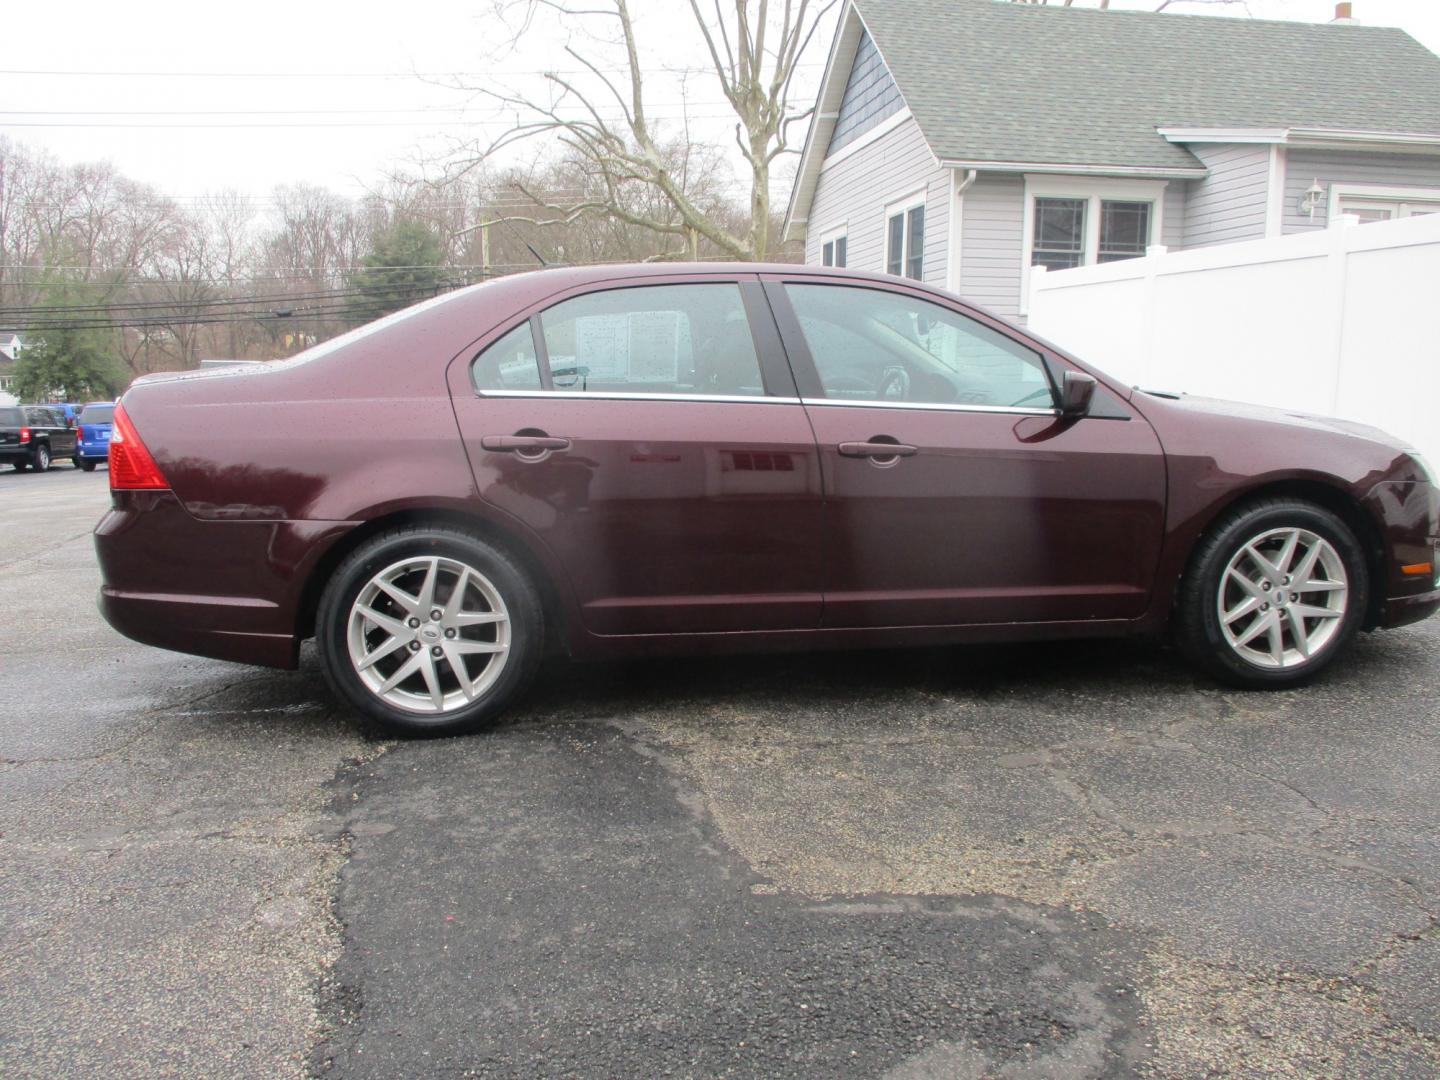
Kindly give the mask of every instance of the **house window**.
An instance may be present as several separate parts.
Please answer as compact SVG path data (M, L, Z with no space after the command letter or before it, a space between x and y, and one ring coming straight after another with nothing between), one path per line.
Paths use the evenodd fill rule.
M1103 263L1143 256L1150 241L1152 202L1144 201L1065 197L1035 197L1034 202L1034 221L1031 265L1044 265L1049 270L1067 269L1096 262ZM1098 217L1098 228L1088 228L1092 214Z
M1150 229L1151 203L1142 201L1102 200L1097 261L1103 263L1143 256L1149 243Z
M1164 234L1163 222L1166 181L1160 180L1028 173L1025 177L1025 207L1023 221L1020 315L1027 314L1032 266L1042 266L1049 270L1060 270L1139 257Z
M925 208L922 194L908 203L890 207L887 211L886 246L886 270L889 274L920 280L923 276L924 252L924 230Z
M827 240L822 243L822 265L829 267L838 267L842 268L847 266L847 236L839 235Z
M1440 190L1420 188L1389 188L1378 185L1336 186L1333 192L1333 217L1343 214L1356 216L1364 223L1440 213Z
M1087 200L1074 198L1036 198L1035 203L1034 236L1032 264L1043 265L1052 270L1065 269L1081 265L1084 259L1085 227Z

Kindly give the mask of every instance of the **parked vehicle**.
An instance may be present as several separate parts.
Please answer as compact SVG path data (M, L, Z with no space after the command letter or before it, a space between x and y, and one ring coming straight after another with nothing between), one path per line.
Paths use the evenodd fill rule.
M93 402L85 405L79 414L76 426L77 444L74 465L87 471L93 471L99 463L107 459L112 429L114 402Z
M56 457L72 457L75 451L76 439L74 428L68 425L57 410L48 406L22 405L0 408L0 462L12 464L18 472L33 469L38 472L46 472Z
M1170 633L1197 667L1241 687L1294 687L1331 664L1359 630L1410 624L1440 609L1440 491L1423 461L1380 432L1343 421L1133 390L992 315L909 279L797 266L672 266L566 268L511 277L442 296L266 367L148 376L116 407L110 473L114 507L96 527L105 617L133 639L200 655L293 668L301 641L313 634L329 685L362 713L395 732L458 732L491 723L524 690L547 646L584 658Z

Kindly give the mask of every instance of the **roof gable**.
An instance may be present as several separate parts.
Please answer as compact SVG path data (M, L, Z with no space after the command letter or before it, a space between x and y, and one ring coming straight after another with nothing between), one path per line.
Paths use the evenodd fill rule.
M862 30L825 156L832 154L905 107L904 98L868 33Z

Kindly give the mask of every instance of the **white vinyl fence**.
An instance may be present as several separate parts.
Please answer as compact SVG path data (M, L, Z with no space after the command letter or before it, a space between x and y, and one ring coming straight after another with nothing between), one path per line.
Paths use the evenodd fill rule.
M1420 448L1433 464L1440 463L1440 218L1439 214L1361 225L1348 216L1326 231L1172 252L1156 247L1144 258L1053 272L1032 271L1028 328L1127 383L1342 417L1374 425Z

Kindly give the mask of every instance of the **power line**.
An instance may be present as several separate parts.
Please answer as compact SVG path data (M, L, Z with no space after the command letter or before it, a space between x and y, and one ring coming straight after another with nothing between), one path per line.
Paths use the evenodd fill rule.
M313 71L138 71L59 69L0 69L0 76L155 78L240 78L281 79L290 78L313 79L405 79L428 78L505 78L518 76L571 75L591 74L588 68L569 69L548 69L510 70L488 69L484 72L470 71L407 72L389 71L345 71L335 72ZM597 67L604 74L629 75L628 67ZM797 68L823 68L823 62L808 61L795 64Z
M356 286L308 293L275 294L240 297L180 298L164 300L127 301L119 300L107 303L87 304L0 306L0 320L36 314L58 317L62 314L92 311L111 313L157 309L169 311L244 306L281 306L309 300L327 300L367 295L377 290L393 291L403 289L432 290L435 284L377 283L367 287ZM174 284L202 285L207 283L195 281ZM136 285L148 284L140 281Z
M134 320L33 320L16 325L0 326L0 331L18 333L41 333L64 330L122 330L167 329L177 326L193 327L235 325L264 322L291 323L379 315L393 309L396 301L402 302L403 306L457 287L426 288L415 295L401 294L358 303L315 305L284 313L255 311L173 318L147 317Z
M204 109L182 110L163 109L107 110L38 110L0 109L0 115L7 116L217 116L240 115L355 115L450 113L467 114L477 110L469 106L417 106L409 108L375 107L333 108L241 109ZM724 106L729 103L723 99L647 103L647 112L653 109L682 109L694 106L713 107Z
M516 127L513 122L505 120L450 120L446 121L343 121L271 122L183 123L35 121L2 121L0 127L115 129L198 129L225 130L309 128L462 127ZM669 120L728 119L735 116L734 111L709 113L687 113L680 115L658 117ZM582 122L593 119L586 114L578 114L567 119L561 119L561 123ZM603 121L618 123L627 119L621 115L606 116L602 114Z

